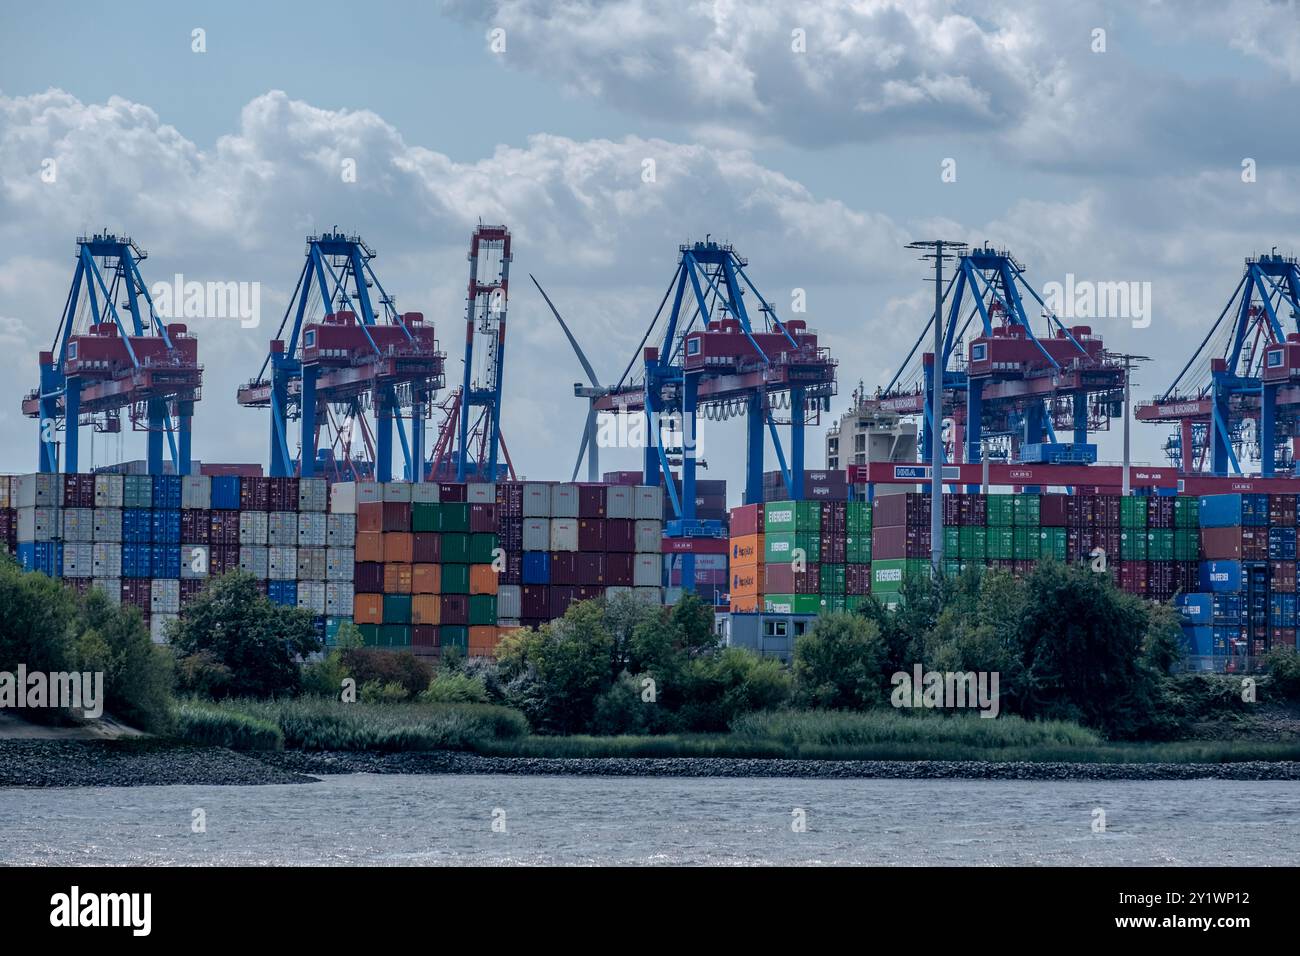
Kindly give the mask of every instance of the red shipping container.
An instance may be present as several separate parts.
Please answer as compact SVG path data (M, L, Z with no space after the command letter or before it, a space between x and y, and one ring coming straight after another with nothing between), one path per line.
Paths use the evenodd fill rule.
M579 586L576 590L575 600L579 601L592 600L598 600L604 596L604 585L598 585L596 586Z
M633 586L633 578L634 557L631 553L617 552L604 555L605 563L605 578L607 586Z
M1290 593L1296 591L1296 573L1297 563L1293 561L1270 561L1269 565L1270 569L1270 585L1272 591Z
M1297 629L1293 628L1270 628L1270 639L1272 648L1297 648Z
M764 527L765 506L758 504L750 504L731 509L729 521L730 532L731 536L740 537L763 533Z
M530 620L539 621L548 619L550 604L549 595L550 587L543 585L523 585L521 591L521 618Z
M151 605L152 581L146 578L123 578L122 582L121 597L122 604L136 607L147 611Z
M841 564L846 562L846 542L844 529L836 531L823 528L820 537L820 562L825 563Z
M269 479L268 498L268 511L297 511L299 498L299 487L297 478L276 477Z
M439 500L442 502L449 502L458 503L466 501L467 492L465 484L461 483L439 483Z
M355 593L379 593L383 592L384 572L384 564L377 562L360 562L354 564L354 573L353 580Z
M912 493L879 496L873 502L873 533L882 528L907 526L928 528L930 520L930 503L928 495Z
M575 586L579 583L577 566L578 552L550 552L550 576L549 580L552 585L564 585Z
M497 525L495 504L483 503L471 503L469 513L470 533L495 533Z
M872 556L874 560L908 558L919 558L929 556L931 548L931 538L929 529L916 526L895 526L875 527L872 534Z
M262 477L248 477L240 479L240 511L269 511L270 479Z
M496 499L499 517L521 518L523 513L523 482L498 482L496 486Z
M1177 569L1174 561L1154 561L1148 563L1148 581L1147 592L1149 596L1157 600L1166 601L1171 599L1178 589Z
M440 596L439 620L441 625L468 625L468 595L460 594L445 594Z
M1031 573L1036 563L1031 560L1014 560L1012 563L1013 574L1018 577L1022 577Z
M441 563L441 535L433 532L417 532L412 535L412 563L421 563L436 564Z
M605 523L605 537L606 549L611 552L635 552L635 522L631 519L607 519Z
M948 493L943 496L942 503L942 524L946 526L960 526L961 522L962 493Z
M432 649L439 647L438 634L438 627L431 625L413 625L411 629L411 643L412 647Z
M569 606L578 599L578 588L570 586L556 586L552 585L550 589L549 614L551 619L562 617Z
M498 529L499 547L508 552L522 552L523 548L522 541L522 518L508 518L503 521L498 518Z
M1294 527L1296 523L1297 510L1296 505L1296 496L1292 494L1269 494L1269 524L1275 526Z
M522 567L523 555L519 552L507 552L505 569L501 572L500 583L510 585L518 585L522 583Z
M848 564L846 568L846 590L847 594L856 596L867 595L871 594L871 564Z
M1063 495L1041 495L1040 500L1040 527L1065 527L1069 525L1067 509L1070 497Z
M1150 498L1148 502L1148 527L1155 529L1169 529L1174 527L1175 518L1174 511L1174 499L1169 496L1157 495Z
M1120 561L1119 566L1119 585L1122 590L1135 595L1145 595L1148 589L1148 563L1143 561Z
M1098 495L1093 498L1093 510L1092 525L1108 529L1118 529L1120 525L1120 513L1121 509L1120 496L1112 495Z
M201 544L208 544L210 540L211 527L212 521L210 511L205 509L181 510L181 525L180 530L182 543Z
M1200 591L1200 567L1198 561L1178 561L1178 590L1184 593L1194 593Z
M597 518L580 518L578 525L578 544L579 552L604 552L606 548L606 520Z
M972 526L987 526L987 498L981 493L964 494L962 500L962 524Z
M211 576L218 576L239 569L240 561L240 546L231 544L224 544L220 545L211 545L209 559Z
M183 605L188 603L200 595L208 584L207 580L199 579L182 579L179 584L180 600Z
M579 486L579 510L578 517L594 519L604 518L606 514L606 490L603 485L583 484Z
M577 584L581 586L605 586L605 555L601 553L587 552L579 552L576 556L576 574Z
M805 571L796 572L790 563L783 562L779 564L769 564L765 566L764 594L817 594L820 589L820 566L811 564Z

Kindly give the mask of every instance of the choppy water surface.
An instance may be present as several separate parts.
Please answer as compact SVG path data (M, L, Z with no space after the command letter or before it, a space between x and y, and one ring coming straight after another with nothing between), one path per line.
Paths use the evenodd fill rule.
M1300 863L1300 785L1284 782L1067 782L738 779L346 775L307 785L244 787L159 787L0 791L0 864L241 864L374 865L596 864L1155 865L1276 865ZM193 811L203 809L207 833L192 833ZM1093 833L1094 809L1105 810L1105 833ZM806 833L792 830L796 808L806 814Z

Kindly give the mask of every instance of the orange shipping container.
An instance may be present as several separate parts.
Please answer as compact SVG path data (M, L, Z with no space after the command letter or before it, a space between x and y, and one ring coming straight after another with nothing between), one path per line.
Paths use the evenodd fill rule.
M412 590L412 566L408 564L385 564L384 569L384 591L388 594L409 594Z
M362 593L354 596L353 618L356 624L381 624L383 620L383 604L382 595Z
M413 559L413 534L406 532L388 532L383 534L383 561L387 563L411 563Z
M470 565L470 593L477 595L494 595L498 593L498 576L492 565Z
M471 626L469 630L469 656L494 656L499 637L498 628L494 626Z
M440 621L440 598L432 594L416 594L412 596L411 611L411 622L415 625L437 625Z
M763 610L763 595L749 595L747 596L735 596L731 598L730 605L730 609L732 613L756 613Z
M377 532L358 532L355 537L355 561L360 562L383 562L383 535Z
M441 566L436 564L422 564L412 565L412 593L417 594L431 594L435 595L440 593L440 574Z
M763 589L762 570L761 565L752 565L733 566L731 570L731 576L730 595L735 596L749 596L760 595Z
M764 551L764 534L754 534L730 538L730 565L734 568L740 566L753 566L762 563Z

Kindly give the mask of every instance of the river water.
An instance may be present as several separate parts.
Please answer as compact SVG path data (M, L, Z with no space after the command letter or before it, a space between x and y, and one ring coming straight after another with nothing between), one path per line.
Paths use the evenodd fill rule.
M1300 784L1284 782L1186 781L1029 782L949 780L704 779L356 774L330 777L305 785L238 787L180 786L88 789L0 790L0 864L238 864L373 865L661 864L1088 865L1294 865L1300 862ZM207 832L194 832L199 809Z

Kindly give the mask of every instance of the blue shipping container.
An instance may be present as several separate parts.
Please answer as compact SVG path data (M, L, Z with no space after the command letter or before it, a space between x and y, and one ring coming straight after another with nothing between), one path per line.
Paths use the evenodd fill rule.
M1296 528L1274 527L1269 529L1269 556L1271 560L1296 560Z
M181 509L181 477L174 475L155 476L153 483L153 496L152 503L154 509Z
M525 552L523 556L522 573L523 584L550 584L550 552Z
M1190 593L1181 595L1178 606L1179 612L1185 624L1196 625L1208 625L1212 619L1213 601L1213 595L1206 593Z
M1268 526L1268 494L1222 494L1200 496L1200 525L1202 527Z
M1206 626L1196 626L1192 627L1184 627L1182 632L1186 654L1197 656L1211 656L1214 652L1214 628Z
M151 521L152 541L161 544L180 544L180 510L156 510L151 513Z
M181 550L177 545L156 544L152 546L150 559L151 571L151 576L157 578L180 578Z
M152 546L148 544L124 544L122 548L122 573L124 577L137 578L147 578L152 576L151 571Z
M17 557L23 570L31 572L41 572L52 578L61 576L63 561L63 545L55 542L24 542L17 545Z
M1242 590L1243 582L1242 561L1203 561L1200 566L1200 588L1202 592L1237 592Z
M1217 593L1212 596L1212 624L1236 625L1240 623L1243 611L1243 600L1239 594L1229 593Z
M1269 596L1269 623L1271 627L1284 628L1292 628L1296 626L1297 597L1295 593L1278 592Z
M1213 631L1213 652L1217 655L1225 655L1231 652L1238 642L1245 640L1242 629L1238 627L1226 626L1214 626Z
M297 583L293 581L270 581L268 585L268 597L275 604L287 606L297 606Z
M211 478L211 509L237 510L240 508L240 478L236 476L221 476Z
M145 509L125 509L123 513L123 543L149 543L152 539L152 511Z

